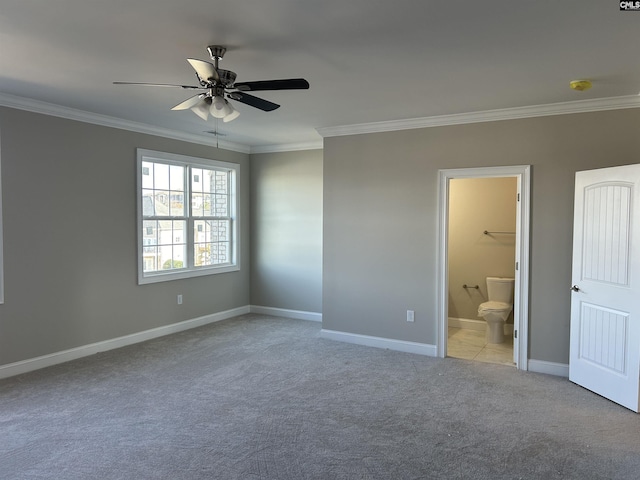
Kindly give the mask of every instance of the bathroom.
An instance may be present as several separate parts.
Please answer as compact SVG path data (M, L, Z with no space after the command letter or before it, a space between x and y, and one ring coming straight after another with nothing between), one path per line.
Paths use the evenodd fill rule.
M479 315L479 307L484 304L482 309L486 316L486 303L489 299L487 288L487 277L515 278L516 239L517 181L516 177L494 177L490 178L452 178L449 185L448 254L448 329L447 352L448 356L483 362L514 365L513 352L513 310L504 310L499 316L506 319L504 325L499 320L490 331L484 318ZM511 295L513 291L512 282L503 283ZM505 337L500 338L503 328Z

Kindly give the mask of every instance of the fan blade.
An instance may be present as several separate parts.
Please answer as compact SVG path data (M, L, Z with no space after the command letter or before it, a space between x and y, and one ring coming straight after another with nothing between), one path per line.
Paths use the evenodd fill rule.
M165 87L175 87L185 89L201 89L204 87L196 86L185 85L169 84L150 83L140 82L119 82L117 81L112 83L115 85L133 85L142 86Z
M256 81L236 83L235 88L240 91L256 91L279 90L304 89L309 89L309 85L308 81L302 78L295 79L284 79L278 80Z
M189 109L196 105L205 95L204 93L203 93L190 97L190 98L173 107L171 110L184 110Z
M265 111L272 111L280 107L280 105L274 103L245 93L239 92L234 92L227 95L232 99L237 101L259 109Z
M208 62L196 59L189 58L188 61L196 72L200 79L210 83L219 82L220 80L218 73L214 65Z

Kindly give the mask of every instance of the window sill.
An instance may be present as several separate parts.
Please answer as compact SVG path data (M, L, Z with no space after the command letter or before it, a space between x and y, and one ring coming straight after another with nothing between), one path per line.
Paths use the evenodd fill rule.
M142 285L156 283L164 282L183 279L213 275L232 272L241 270L238 265L226 265L214 267L199 268L188 270L166 272L148 273L138 277L138 285Z

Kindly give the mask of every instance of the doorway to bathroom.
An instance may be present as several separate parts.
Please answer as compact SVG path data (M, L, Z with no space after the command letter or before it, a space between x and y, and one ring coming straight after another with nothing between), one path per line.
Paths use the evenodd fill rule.
M439 174L439 228L438 315L438 356L449 356L487 362L514 365L519 369L527 371L529 231L529 166L513 166L441 170ZM493 299L488 296L487 277L513 278L513 310L508 315L504 325L494 326L491 335L484 319L478 316L478 307ZM504 329L504 341L497 344L496 328Z

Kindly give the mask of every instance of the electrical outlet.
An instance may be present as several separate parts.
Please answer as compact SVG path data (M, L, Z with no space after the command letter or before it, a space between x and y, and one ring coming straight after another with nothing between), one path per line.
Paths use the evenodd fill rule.
M407 310L406 319L407 322L414 322L415 316L415 312L412 310Z
M183 303L183 296L182 294L178 294L177 297L177 304L180 305Z

